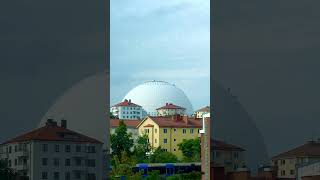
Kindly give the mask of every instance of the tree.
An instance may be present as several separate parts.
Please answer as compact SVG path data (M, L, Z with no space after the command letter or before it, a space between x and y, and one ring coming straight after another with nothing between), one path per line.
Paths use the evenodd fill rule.
M110 119L117 119L119 117L115 116L111 111L109 115Z
M143 134L143 135L138 137L136 143L136 145L134 147L134 154L138 163L144 163L148 161L147 153L151 151L151 147L149 142L148 139L149 139L147 134Z
M17 176L16 172L15 174L14 171L12 169L7 166L7 162L2 160L0 160L0 179L3 180L14 180Z
M118 158L121 159L122 152L126 152L127 155L130 155L131 153L130 149L134 146L133 145L134 142L130 133L127 133L127 128L123 120L119 122L119 127L115 129L115 133L111 135L111 144L112 154L113 156L117 155Z
M166 151L160 147L158 147L153 153L150 157L150 163L174 163L178 162L178 161L177 157L173 154L169 152Z
M185 139L180 143L178 144L179 150L181 150L186 161L200 161L201 147L200 142L200 138L195 138L197 139L191 139L185 140Z

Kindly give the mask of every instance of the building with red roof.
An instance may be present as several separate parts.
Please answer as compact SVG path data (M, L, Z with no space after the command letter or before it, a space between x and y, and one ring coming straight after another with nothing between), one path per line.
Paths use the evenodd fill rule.
M186 114L185 112L186 108L175 105L171 103L166 103L165 105L161 107L156 109L157 112L157 116L167 116L178 115L182 115Z
M146 113L143 108L139 105L132 102L131 103L131 99L127 100L126 98L124 101L114 105L110 108L110 112L116 117L119 119L123 119L134 120L143 119L143 118L146 114Z
M82 179L88 177L92 179L106 179L106 169L104 169L105 160L106 160L102 149L103 143L95 139L71 130L67 129L67 121L62 119L60 127L56 122L49 118L45 126L23 134L6 141L0 145L0 159L6 161L9 167L22 176L28 177L28 179Z

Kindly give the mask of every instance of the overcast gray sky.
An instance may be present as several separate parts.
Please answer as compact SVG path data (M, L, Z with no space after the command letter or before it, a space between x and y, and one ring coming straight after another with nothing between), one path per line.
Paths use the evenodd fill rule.
M138 0L111 0L111 10L110 14L111 18L111 60L110 64L111 68L111 104L121 101L128 91L134 87L148 80L163 80L175 84L183 90L190 99L195 109L208 105L210 101L210 0L182 0L160 1Z

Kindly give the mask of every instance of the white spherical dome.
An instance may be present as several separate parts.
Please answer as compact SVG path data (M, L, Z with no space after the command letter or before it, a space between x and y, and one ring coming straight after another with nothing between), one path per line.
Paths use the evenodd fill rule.
M142 106L145 111L150 115L156 115L156 109L163 106L167 103L172 103L179 106L186 108L186 113L190 115L193 113L193 108L191 102L182 90L174 85L167 82L161 81L149 81L135 87L125 96L123 100L127 99L131 99L132 102L141 106Z

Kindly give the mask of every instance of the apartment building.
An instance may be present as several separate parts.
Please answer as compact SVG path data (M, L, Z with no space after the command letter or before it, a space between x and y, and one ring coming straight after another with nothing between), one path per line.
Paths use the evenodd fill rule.
M196 111L195 110L194 116L197 118L202 118L204 114L209 113L210 113L210 106L205 106L207 107L204 107Z
M103 144L97 140L73 131L67 129L67 120L61 120L61 126L58 126L56 122L51 119L49 119L44 127L42 127L16 137L5 142L0 145L0 159L5 160L8 164L9 167L22 176L26 176L31 180L104 180L106 175L107 170L105 166L106 159L103 153L102 146Z
M199 131L202 127L202 123L201 119L197 119L186 116L174 115L176 116L163 116L165 117L157 116L149 116L144 119L137 127L140 135L144 134L144 133L148 134L149 138L149 142L152 148L156 148L160 146L164 149L176 155L180 160L183 156L182 152L178 148L178 144L182 142L184 138L185 139L194 139L199 137Z
M146 113L141 106L131 102L131 99L127 100L126 98L124 101L119 103L115 105L110 108L111 113L119 119L133 119L131 120L143 119L146 115Z
M185 110L187 110L183 107L182 107L175 105L171 103L166 103L166 105L156 109L157 111L157 116L167 116L178 115L182 115L186 114Z
M211 139L211 144L210 142L211 148L211 161L215 163L215 165L220 167L224 167L225 173L236 171L237 169L242 168L246 165L245 162L245 156L244 154L245 150L240 147L235 145L229 144L223 141Z
M278 178L296 179L297 175L297 168L306 164L308 164L320 161L320 142L318 141L309 141L304 144L300 146L288 151L275 156L272 159L272 163L276 172Z

